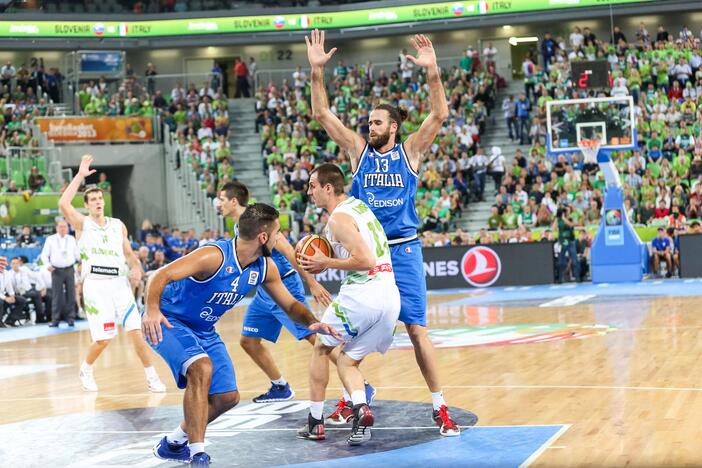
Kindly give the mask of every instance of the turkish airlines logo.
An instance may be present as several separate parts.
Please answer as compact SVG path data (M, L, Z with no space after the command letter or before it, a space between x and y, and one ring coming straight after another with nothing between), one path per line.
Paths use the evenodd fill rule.
M487 287L493 284L499 278L501 271L501 262L499 257L495 251L485 246L477 246L467 251L463 257L461 263L461 271L465 280L471 285L475 287Z

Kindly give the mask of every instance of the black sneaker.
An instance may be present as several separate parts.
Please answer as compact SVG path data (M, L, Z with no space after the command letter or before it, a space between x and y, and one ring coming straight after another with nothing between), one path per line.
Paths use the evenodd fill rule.
M298 430L297 435L298 438L312 440L323 440L326 438L324 428L323 418L321 419L316 419L310 414L308 414L308 423Z
M352 432L347 441L349 445L359 445L371 439L371 433L370 428L374 423L374 416L370 408L367 404L359 404L353 406L353 412L354 414Z
M59 323L55 322L53 322L49 324L49 327L55 328L59 327Z

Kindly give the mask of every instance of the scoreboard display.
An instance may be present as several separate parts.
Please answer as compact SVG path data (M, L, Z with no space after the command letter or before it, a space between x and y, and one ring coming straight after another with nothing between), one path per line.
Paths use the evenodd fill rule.
M571 62L571 79L575 88L583 90L605 88L612 87L612 80L608 62L604 60L598 60L596 61L575 61Z

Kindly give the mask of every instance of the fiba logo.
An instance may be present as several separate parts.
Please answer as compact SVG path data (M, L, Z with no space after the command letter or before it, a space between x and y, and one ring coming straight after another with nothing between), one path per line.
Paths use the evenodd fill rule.
M497 253L493 250L484 246L477 246L467 251L464 255L461 262L461 271L465 280L471 285L475 287L486 287L492 285L499 277L501 273L501 262Z

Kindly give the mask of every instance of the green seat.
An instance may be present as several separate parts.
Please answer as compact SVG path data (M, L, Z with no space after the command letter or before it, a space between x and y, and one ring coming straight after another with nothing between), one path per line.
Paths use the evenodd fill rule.
M44 158L42 157L37 157L39 158L35 158L32 164L38 168L39 172L45 176L46 178L46 162Z
M11 173L11 179L14 180L18 187L25 188L26 188L26 181L24 173L20 171L12 170Z
M7 158L0 158L0 177L4 177L3 178L7 177L8 173L7 166Z

